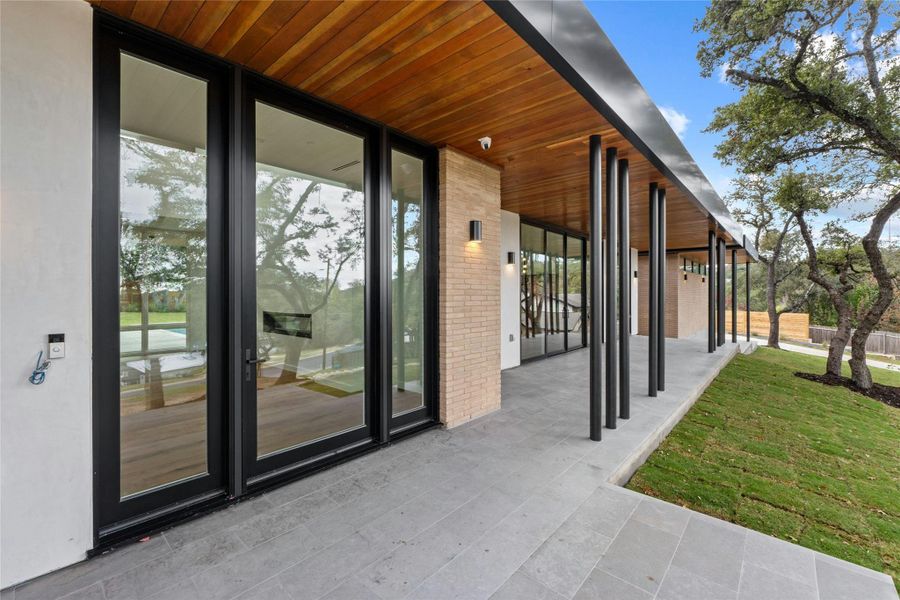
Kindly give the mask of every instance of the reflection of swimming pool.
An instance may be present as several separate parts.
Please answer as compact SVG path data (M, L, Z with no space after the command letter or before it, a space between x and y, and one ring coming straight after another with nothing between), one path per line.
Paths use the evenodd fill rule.
M170 331L178 333L182 335L186 335L186 328L177 328L175 329L171 329Z

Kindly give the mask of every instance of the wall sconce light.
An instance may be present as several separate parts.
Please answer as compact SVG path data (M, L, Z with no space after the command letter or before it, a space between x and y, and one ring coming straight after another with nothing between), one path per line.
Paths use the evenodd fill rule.
M515 253L511 251L507 253L507 264L510 265L515 265Z
M482 221L478 220L471 220L469 223L469 240L472 242L482 242Z
M686 272L685 272L683 276L685 282L686 281L688 280L688 276Z
M706 280L705 276L701 278L701 283L705 283L705 278Z

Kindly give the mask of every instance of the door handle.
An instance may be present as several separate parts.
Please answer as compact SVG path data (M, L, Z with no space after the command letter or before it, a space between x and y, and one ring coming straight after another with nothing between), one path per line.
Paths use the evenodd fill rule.
M252 381L253 373L253 369L251 365L260 363L265 361L258 358L252 358L252 353L251 349L245 349L245 381L249 382Z

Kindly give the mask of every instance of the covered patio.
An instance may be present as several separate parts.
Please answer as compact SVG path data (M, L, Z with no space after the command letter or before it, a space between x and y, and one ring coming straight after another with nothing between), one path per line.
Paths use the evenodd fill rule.
M584 425L588 408L587 350L577 351L504 372L502 409L452 430L436 429L133 544L5 591L2 599L105 598L224 598L309 599L576 598L783 598L896 598L891 578L619 487L645 458L715 376L741 348L728 342L722 352L708 354L705 340L670 340L666 348L670 369L667 390L650 399L640 385L632 385L633 417L605 433L603 445L589 441ZM634 337L631 377L636 382L646 380L646 337Z

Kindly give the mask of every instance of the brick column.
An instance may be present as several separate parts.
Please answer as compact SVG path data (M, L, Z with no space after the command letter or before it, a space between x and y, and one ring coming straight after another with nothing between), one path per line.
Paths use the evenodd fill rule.
M500 197L501 185L499 168L447 146L439 151L439 185L440 189L439 230L439 320L440 420L449 428L500 408L500 280L498 268L501 227ZM480 243L469 242L469 220L480 220L483 224L483 237Z

